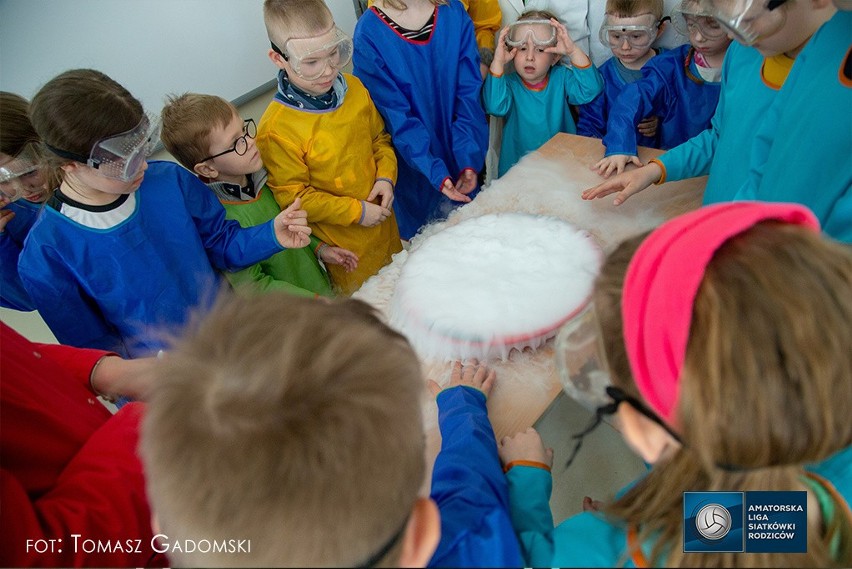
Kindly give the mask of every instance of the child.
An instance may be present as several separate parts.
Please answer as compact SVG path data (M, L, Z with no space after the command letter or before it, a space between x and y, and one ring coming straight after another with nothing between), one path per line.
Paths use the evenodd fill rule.
M484 84L483 99L487 113L505 118L498 173L500 177L524 155L538 148L559 132L575 133L576 129L567 104L580 104L589 102L602 91L603 85L601 77L586 55L572 41L564 25L556 20L549 11L526 11L516 22L501 31L489 75ZM515 73L505 75L506 64L514 60ZM562 57L569 57L572 67L557 65Z
M625 172L583 192L583 199L594 199L617 192L613 204L618 205L631 196L651 185L709 174L703 198L705 204L732 200L745 182L749 172L754 140L799 53L818 28L834 14L835 9L824 0L799 0L768 4L760 8L754 6L749 18L740 19L741 32L734 35L735 27L728 28L738 41L729 47L722 70L720 99L709 128L686 142L668 151L641 168ZM809 130L809 123L801 123L798 119L785 126L784 136L797 141L796 125Z
M825 233L844 242L852 242L852 169L849 165L849 157L852 150L852 116L848 111L852 106L852 60L849 31L852 27L852 7L841 8L839 0L836 4L841 9L819 29L800 54L787 82L766 116L755 138L748 179L735 198L802 203L812 209L819 219ZM789 129L796 125L804 125L792 134Z
M61 344L110 350L134 358L162 348L162 328L182 325L189 309L210 301L220 285L216 270L233 270L252 265L287 247L298 248L309 244L306 215L297 202L266 224L242 230L237 222L226 220L223 207L196 177L174 163L144 160L157 138L157 128L145 115L141 103L119 84L97 70L68 70L51 80L37 92L30 107L32 124L48 152L48 167L60 182L30 232L20 257L19 270L24 284L37 309Z
M256 129L253 119L243 120L230 102L216 96L188 93L170 98L162 111L162 139L165 147L184 166L197 174L215 194L226 210L226 217L240 222L241 226L248 227L269 221L279 213L280 209L266 183L267 174L254 141ZM224 273L233 286L247 285L256 291L281 290L302 296L332 296L332 291L327 274L318 261L317 255L327 264L339 264L349 272L357 266L357 256L349 250L328 246L312 234L310 247L282 251L242 271Z
M605 18L599 34L602 42L610 46L614 57L610 58L599 67L604 83L604 91L591 102L580 107L576 133L584 136L602 138L607 132L607 121L613 104L625 87L641 78L643 66L658 53L651 46L663 32L663 0L607 0ZM657 117L648 116L630 129L637 129L637 144L644 146L655 147L657 143L656 137Z
M657 130L658 148L670 149L684 142L709 127L719 99L721 69L724 56L731 41L717 21L698 5L698 0L684 0L673 14L673 24L678 31L690 39L691 45L685 45L652 58L643 68L641 79L626 86L610 109L603 143L606 149L604 158L594 166L606 178L614 171L619 174L629 162L642 167L637 155L637 141L634 126L642 117L651 115L661 117Z
M382 120L364 87L358 79L339 70L349 62L352 52L352 41L336 27L331 13L322 0L265 0L264 19L272 47L268 55L278 68L278 92L260 120L257 144L269 174L269 185L282 209L299 198L308 214L311 228L320 239L332 246L350 250L358 257L358 267L350 272L343 264L328 266L332 282L341 294L352 294L367 279L388 263L402 247L396 222L391 209L397 170L396 159Z
M488 140L488 128L480 100L482 82L473 26L460 0L380 0L358 20L355 30L354 73L364 82L384 119L392 138L399 164L398 191L394 205L402 239L411 239L420 227L431 221L445 217L459 203L469 202L477 184L478 171L483 167Z
M852 250L820 236L818 222L807 209L799 205L742 202L707 206L666 223L642 241L642 237L627 241L606 260L593 299L612 382L596 418L616 412L622 435L652 468L601 513L585 511L554 528L548 505L550 458L534 430L502 441L501 457L507 466L514 522L524 549L527 566L618 566L630 561L637 566L846 566L852 564L852 446L852 423L848 419L848 403L852 398L852 361L849 357L852 311ZM683 491L807 491L807 536L807 554L769 553L683 553ZM538 462L542 468L513 463L519 460Z
M39 165L38 137L33 128L28 115L28 102L18 95L7 92L0 92L0 278L2 282L0 289L0 306L23 311L31 311L35 308L20 278L17 266L24 241L34 222L42 203L47 199L46 180Z
M172 541L203 538L211 541L244 540L251 543L241 553L168 550L171 562L178 566L251 566L424 567L441 541L439 562L473 564L478 554L495 565L520 566L519 548L510 531L498 531L509 526L506 490L484 404L495 375L480 365L455 366L450 387L438 395L444 446L435 466L434 500L420 496L425 470L425 439L422 427L423 382L419 361L406 340L384 324L370 306L350 298L324 302L272 293L263 296L225 298L187 333L153 370L153 388L142 432L141 453L148 478L149 497L161 532ZM206 401L205 405L186 406L185 401ZM465 480L454 481L461 471Z

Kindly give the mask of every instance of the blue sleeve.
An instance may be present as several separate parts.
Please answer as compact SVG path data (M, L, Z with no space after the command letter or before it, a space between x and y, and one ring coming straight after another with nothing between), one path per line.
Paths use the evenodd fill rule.
M606 132L607 124L607 96L605 88L602 92L589 103L579 106L578 111L579 115L577 123L577 132L579 135L596 138L603 138Z
M610 110L603 142L606 148L605 156L620 154L633 156L637 155L637 126L645 117L657 115L663 116L670 103L668 82L659 74L652 71L643 74L641 79L626 86L615 100Z
M488 114L500 117L506 116L512 107L513 100L508 85L508 81L505 74L498 77L489 73L485 79L482 94L483 101L485 109Z
M603 92L603 79L596 67L590 65L584 68L579 68L575 66L567 68L568 73L564 73L565 90L567 94L568 103L575 105L579 105L590 103L599 95Z
M518 465L510 469L506 476L508 482L512 522L520 542L522 553L526 566L539 567L551 567L555 554L554 524L549 502L552 490L552 477L550 472L541 468Z
M416 70L390 70L384 56L376 46L358 33L359 27L355 35L355 48L353 58L353 72L367 88L374 103L384 119L386 128L391 135L393 144L398 154L404 159L406 163L426 177L437 192L446 178L451 177L448 166L431 152L429 128L414 113L408 98L394 78L399 73L416 73ZM371 16L365 13L362 18Z
M433 469L431 496L437 504L441 515L441 540L429 567L470 567L477 566L498 567L522 565L519 547L511 524L507 483L500 464L495 437L487 415L485 396L476 389L460 386L442 391L437 398L442 445Z
M478 172L483 168L488 144L488 125L480 98L483 83L480 68L480 58L472 21L465 15L460 39L461 50L456 87L454 117L452 123L452 138L453 152L460 169L470 168ZM451 172L451 176L457 177L461 172Z
M274 229L274 220L252 227L242 228L237 221L226 219L225 209L212 192L199 179L183 168L178 168L178 180L188 211L192 217L210 261L215 268L228 271L236 271L258 263L285 249L277 240Z
M22 311L33 311L35 307L21 280L18 270L18 262L21 250L19 244L5 232L0 232L0 277L2 281L0 285L0 306Z
M115 328L106 321L97 304L77 283L77 277L73 272L52 249L28 239L21 254L20 267L22 281L40 315L61 344L84 348L92 348L114 351L125 357L129 355L121 336Z

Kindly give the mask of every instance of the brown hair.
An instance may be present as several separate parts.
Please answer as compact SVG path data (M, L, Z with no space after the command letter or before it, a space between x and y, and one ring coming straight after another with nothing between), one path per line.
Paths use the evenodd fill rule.
M122 86L103 73L90 69L76 69L64 72L52 79L42 87L34 97L30 106L30 117L34 128L44 144L60 150L88 157L93 146L103 138L130 130L140 123L144 111L141 103ZM50 188L58 185L62 177L59 167L70 161L51 152L44 152Z
M263 8L264 21L269 40L279 48L283 50L287 41L292 38L310 37L326 31L334 22L332 14L323 0L265 0Z
M607 0L605 10L606 14L625 18L638 16L642 14L652 14L658 22L663 16L664 7L663 0Z
M676 420L684 445L607 509L607 515L639 528L640 541L654 542L651 563L710 567L757 566L816 566L847 565L852 561L852 528L839 510L824 530L819 523L808 525L808 554L691 554L686 558L682 550L682 491L802 490L803 464L819 461L852 444L852 423L848 419L848 403L852 398L852 363L847 353L852 341L852 295L852 249L797 226L763 222L723 244L708 265L694 305ZM595 300L613 382L633 397L642 398L632 380L624 343L620 308L622 287L628 264L644 236L623 243L608 259L596 286ZM842 548L837 559L830 554L829 542L838 538ZM718 467L733 464L735 469Z
M28 145L39 143L39 138L29 118L29 104L27 100L16 94L0 90L0 152L9 156L15 157Z
M280 292L246 298L228 295L219 300L208 316L195 320L186 334L154 369L154 385L143 427L141 449L148 477L148 494L163 531L169 538L250 539L250 553L179 553L170 557L175 565L354 566L378 551L404 524L418 496L425 471L421 401L424 386L417 357L404 339L381 322L371 306L351 298L328 301L298 298ZM384 560L393 565L400 553L397 545Z
M516 21L516 22L520 22L526 20L531 20L542 19L546 20L555 19L559 22L559 18L549 11L545 10L529 10L522 13Z
M162 126L161 139L166 149L185 167L190 170L211 154L210 143L210 135L215 128L225 128L235 116L239 116L236 107L228 101L217 96L193 93L185 93L179 96L170 95L161 113L161 122Z

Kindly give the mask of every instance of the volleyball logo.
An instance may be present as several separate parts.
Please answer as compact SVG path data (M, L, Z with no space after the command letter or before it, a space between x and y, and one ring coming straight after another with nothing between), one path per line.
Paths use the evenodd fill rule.
M699 510L695 518L695 526L700 535L709 540L719 540L725 537L731 529L731 524L732 520L731 515L727 508L719 504L713 503L704 506Z

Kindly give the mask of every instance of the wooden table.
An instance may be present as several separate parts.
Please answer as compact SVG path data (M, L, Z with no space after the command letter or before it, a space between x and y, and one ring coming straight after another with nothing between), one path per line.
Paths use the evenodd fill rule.
M430 235L466 219L486 214L502 212L521 212L559 217L590 232L607 253L623 239L654 227L666 220L699 206L706 178L698 178L651 187L632 197L619 207L612 206L612 196L592 201L580 199L580 191L603 181L590 167L604 155L601 140L559 133L537 151L527 156L499 179L494 181L471 202L455 210L446 221L430 224L413 238L408 249L396 255L391 263L369 280L353 296L370 303L386 314L401 269L410 253L415 251ZM529 353L512 353L508 361L488 362L497 372L497 383L488 401L489 413L498 440L532 426L547 409L561 390L554 363L551 339L544 347ZM451 363L423 360L424 375L441 383L448 382ZM437 450L436 426L437 420L434 402L429 401L424 408L425 422L433 458ZM658 149L639 148L639 156L644 162L661 153Z

